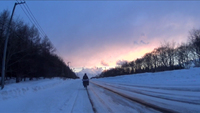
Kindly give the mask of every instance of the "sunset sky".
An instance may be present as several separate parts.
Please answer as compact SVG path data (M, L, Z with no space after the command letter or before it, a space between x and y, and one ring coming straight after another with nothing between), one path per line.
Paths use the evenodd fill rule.
M200 29L200 2L198 1L125 1L109 1L105 0L101 1L90 1L28 1L26 2L38 22L53 44L56 49L56 53L63 58L66 63L70 61L70 67L76 69L76 71L82 69L82 67L86 68L101 67L113 67L117 65L116 63L121 61L131 61L142 56L147 52L151 51L165 41L174 41L177 43L186 42L189 34L189 31L195 28ZM31 25L30 21L25 14L20 6L17 6L15 11L14 18L18 18L23 20ZM15 1L0 1L0 13L5 9L12 11Z

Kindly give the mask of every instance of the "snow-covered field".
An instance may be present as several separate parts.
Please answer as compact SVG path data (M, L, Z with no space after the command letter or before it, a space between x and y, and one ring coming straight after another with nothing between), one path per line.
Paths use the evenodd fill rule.
M182 70L170 71L154 73L146 73L131 75L127 75L115 77L111 77L98 79L92 79L88 91L83 87L80 79L75 80L69 79L64 80L60 78L48 79L43 79L32 81L28 81L17 83L13 83L7 84L3 90L0 90L0 113L41 113L48 112L57 113L61 112L70 113L90 113L95 112L99 113L103 112L105 113L109 112L120 113L125 112L123 113L131 112L135 113L144 112L158 112L154 109L143 106L143 104L148 105L157 106L165 109L183 113L200 113L200 68L191 68ZM135 102L115 94L101 87L105 87L118 93L126 96L132 98Z

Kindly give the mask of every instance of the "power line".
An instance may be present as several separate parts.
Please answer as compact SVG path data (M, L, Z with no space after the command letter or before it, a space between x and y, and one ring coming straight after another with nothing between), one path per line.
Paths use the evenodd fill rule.
M23 11L31 22L37 29L39 32L42 38L43 37L48 36L46 34L40 25L35 17L27 4L26 2L25 5L23 3L23 7L22 5L21 7ZM16 0L18 2L23 0L17 0ZM24 1L25 3L25 0L22 1ZM53 44L52 45L53 47Z
M31 22L34 26L34 23L29 16L21 5L20 6L21 8L25 14Z
M29 11L36 22L36 23L39 27L45 36L46 34L42 28L33 14L30 9L28 5L27 4L26 2L24 6L28 8L28 12Z
M46 34L36 19L30 9L26 3L24 3L26 4L22 6L24 7L21 6L22 9L25 14L34 26L37 28L41 35L43 37L48 36ZM18 0L15 1L20 2ZM19 0L21 1L23 0Z
M36 23L30 13L28 12L26 7L22 8L24 7L20 6L21 7L23 11L31 22L37 29L38 27L36 24ZM38 30L42 36L45 36L41 31L39 28ZM20 2L18 0L15 1Z
M24 4L23 6L28 14L29 14L30 17L34 23L34 24L38 29L43 36L45 36L45 32L44 34L43 30L40 29L42 29L38 23L34 16L30 10L31 9L28 9ZM25 4L26 4L26 3L25 2Z

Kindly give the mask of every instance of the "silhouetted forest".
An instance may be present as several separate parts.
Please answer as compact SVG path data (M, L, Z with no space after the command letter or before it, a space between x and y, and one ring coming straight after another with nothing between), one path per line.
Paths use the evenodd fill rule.
M43 37L41 37L37 28L33 26L30 26L22 21L18 19L13 19L11 25L9 39L7 51L6 64L6 76L5 80L12 78L10 77L14 77L16 78L16 82L20 82L23 78L25 81L27 77L30 80L34 79L32 78L37 78L41 77L46 78L56 77L77 78L75 74L65 63L59 56L55 54L55 49L50 41L47 36ZM8 22L10 18L10 13L6 10L1 13L0 14L0 68L0 74L2 71L2 62L3 52L7 28L8 28Z
M194 29L189 32L188 41L187 43L183 43L178 45L177 46L175 42L165 42L159 47L150 52L145 54L142 58L137 58L137 59L130 62L127 62L115 68L107 70L101 73L100 75L96 76L97 77L107 77L123 75L150 72L157 72L169 70L183 69L191 67L191 66L198 67L200 66L200 29Z

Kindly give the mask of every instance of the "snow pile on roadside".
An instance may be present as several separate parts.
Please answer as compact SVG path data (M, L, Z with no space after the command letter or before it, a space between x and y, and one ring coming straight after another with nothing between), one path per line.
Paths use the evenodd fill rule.
M3 90L1 91L0 92L0 101L3 100L5 100L11 98L15 98L20 96L24 96L23 95L28 93L37 92L37 91L49 88L51 88L59 84L60 84L65 81L66 80L64 80L60 78L56 78L52 79L42 79L34 81L27 81L18 83L6 84Z
M189 68L191 69L176 70L172 71L168 71L153 73L145 73L129 75L120 76L114 77L110 77L98 79L95 79L95 80L104 82L115 83L131 84L146 85L166 85L200 85L200 68Z

